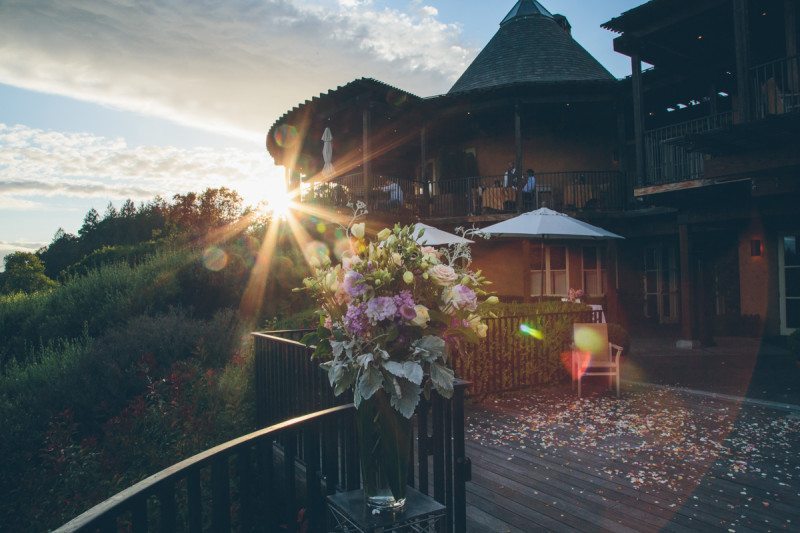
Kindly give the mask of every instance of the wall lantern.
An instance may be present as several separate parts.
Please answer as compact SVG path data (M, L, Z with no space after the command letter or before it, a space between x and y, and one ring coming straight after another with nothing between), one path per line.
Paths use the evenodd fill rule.
M763 254L763 245L761 240L755 239L756 240L751 240L750 245L751 251L751 257L761 257Z

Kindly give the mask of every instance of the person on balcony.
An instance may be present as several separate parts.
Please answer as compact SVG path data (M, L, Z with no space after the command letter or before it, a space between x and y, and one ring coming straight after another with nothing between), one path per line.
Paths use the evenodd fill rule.
M522 189L523 195L523 204L525 211L530 211L538 207L535 202L536 190L536 180L533 169L528 169L526 172L526 180Z
M400 185L395 181L391 181L388 185L380 188L381 191L388 193L388 209L399 209L403 204L403 191Z
M503 187L507 188L516 186L516 182L517 174L515 163L513 161L508 163L508 167L504 175Z

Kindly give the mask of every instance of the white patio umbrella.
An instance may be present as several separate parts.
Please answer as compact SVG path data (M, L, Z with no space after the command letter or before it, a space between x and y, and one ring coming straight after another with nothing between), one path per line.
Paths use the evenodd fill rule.
M333 137L330 128L326 127L321 139L323 142L323 151L322 151L324 163L323 174L330 177L335 171L332 161L333 151L332 143Z
M471 244L473 241L422 223L417 223L414 227L414 237L418 234L421 229L424 229L425 231L422 237L416 239L418 244L430 246L443 246L457 244Z
M573 218L565 214L545 208L541 208L484 228L479 232L491 236L502 237L538 238L541 242L542 251L540 299L544 294L544 241L556 239L595 240L625 239L623 237L601 228Z

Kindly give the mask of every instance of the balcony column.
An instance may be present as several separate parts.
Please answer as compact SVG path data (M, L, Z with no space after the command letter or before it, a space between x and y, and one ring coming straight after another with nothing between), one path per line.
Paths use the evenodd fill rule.
M687 222L679 220L679 248L681 303L681 337L676 344L677 348L692 349L699 346L699 342L694 339L694 315L693 280L692 263L690 255L690 246L689 230Z
M523 163L522 146L521 124L520 105L518 101L515 105L514 127L515 129L515 163L516 175L518 177L523 175L522 168ZM522 188L517 186L517 212L522 213Z
M749 18L749 0L733 0L733 11L735 46L737 86L737 95L736 108L739 123L748 122L751 116L750 79L750 41Z
M420 131L420 181L423 187L423 197L424 205L421 211L422 216L430 216L430 178L427 174L427 125L423 125Z
M362 112L362 162L363 184L365 191L366 202L369 210L373 208L372 176L371 171L371 148L370 144L371 138L371 112L369 108L365 108Z
M527 239L522 239L522 258L523 290L523 302L528 303L532 301L531 294L531 242Z
M634 136L636 157L635 180L637 184L642 185L646 183L645 168L644 133L643 87L642 80L642 63L638 51L631 56L632 76L632 89Z

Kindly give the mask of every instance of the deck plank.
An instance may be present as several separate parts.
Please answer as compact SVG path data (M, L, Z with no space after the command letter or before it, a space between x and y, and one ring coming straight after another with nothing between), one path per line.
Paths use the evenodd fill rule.
M533 432L527 434L523 418L531 414L530 405L537 405L534 397L526 395L517 410L512 402L501 401L472 407L467 413L474 430L467 436L466 451L472 462L472 480L467 485L469 531L664 531L683 533L701 530L748 532L800 530L800 455L791 441L797 433L797 427L780 425L782 414L765 410L754 413L742 407L731 414L733 425L729 435L717 435L716 446L742 446L741 440L757 436L757 452L745 469L739 468L727 454L698 455L682 461L659 450L658 432L654 432L641 450L632 445L627 435L616 435L589 450L576 432L584 430L561 423L543 430L540 416ZM695 409L696 420L719 421L727 408L724 404L705 401L695 406L679 398L681 408ZM671 476L666 482L651 479L637 485L631 479L642 466L659 461L663 457L670 461L662 469ZM544 445L529 436L541 437L543 431L550 431L556 445ZM784 434L772 438L768 433L777 420ZM764 421L764 435L753 433L753 421ZM623 439L625 454L613 448L613 438Z

